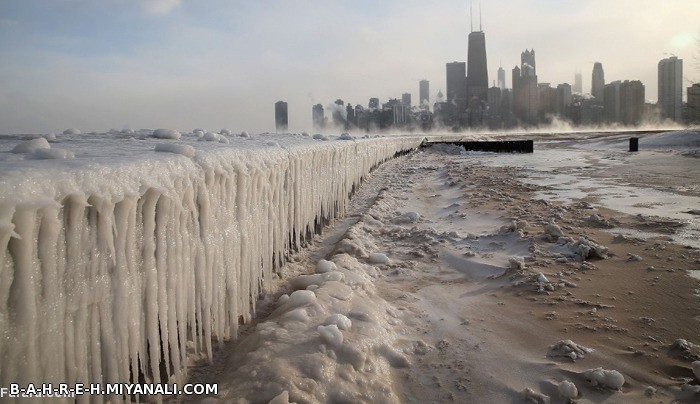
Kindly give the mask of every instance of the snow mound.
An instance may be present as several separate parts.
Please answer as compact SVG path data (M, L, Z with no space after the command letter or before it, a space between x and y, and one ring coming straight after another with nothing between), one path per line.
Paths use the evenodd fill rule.
M218 142L221 143L228 144L230 143L228 139L223 135L211 132L207 132L201 135L198 135L200 141ZM198 132L196 133L200 134L203 132Z
M545 235L549 236L553 239L555 240L558 238L563 236L564 234L560 227L557 224L553 223L548 223L543 227L544 233Z
M56 133L49 133L43 136L46 140L51 141L55 141L57 138L55 134Z
M385 254L381 253L372 253L370 254L369 255L369 263L377 265L385 265L390 263L390 260Z
M157 129L153 131L152 136L156 138L163 139L169 139L176 140L180 139L181 135L181 133L175 130L171 129Z
M624 376L616 370L607 370L601 367L594 369L590 369L582 373L584 377L592 386L597 387L597 386L614 390L620 390L625 382Z
M547 355L549 357L558 357L570 359L574 361L585 358L586 354L593 352L594 350L575 343L571 340L561 340L554 345L550 346Z
M567 380L565 380L558 384L558 390L561 397L566 400L571 400L578 397L578 390L574 383Z
M64 136L65 135L80 135L81 133L81 131L79 129L75 128L68 128L62 132Z
M336 271L309 275L301 275L295 278L290 281L291 285L296 289L306 289L313 285L319 286L328 281L339 281L339 282L344 280L344 274Z
M180 154L186 157L191 158L195 156L195 150L192 146L172 143L163 143L155 145L155 152L165 152L177 154Z
M43 149L50 149L50 145L46 139L42 137L34 139L32 139L21 143L15 146L11 151L13 153L32 153L38 150Z
M570 237L559 237L556 242L558 247L557 250L565 256L575 259L578 261L584 261L588 259L608 259L608 248L599 244L583 235L576 240Z
M231 135L231 131L229 129L223 128L218 132L222 135L229 136Z
M319 260L316 266L316 273L324 273L328 272L335 271L337 270L337 266L334 262L325 260L326 259L323 259Z
M336 324L333 324L325 326L323 325L318 326L317 330L323 342L332 347L337 348L341 346L343 342L343 335L339 328Z
M521 392L521 396L526 403L541 404L550 404L551 400L549 396L543 394L535 391L530 388L527 388Z
M63 149L57 148L52 149L37 149L28 156L33 159L48 160L63 160L72 159L75 157L73 152Z
M419 221L421 217L420 213L414 212L407 212L395 218L394 218L393 222L397 224L406 224L415 223Z
M341 330L345 331L350 329L352 325L352 321L348 317L344 315L339 313L335 313L327 318L324 322L324 325L335 325Z

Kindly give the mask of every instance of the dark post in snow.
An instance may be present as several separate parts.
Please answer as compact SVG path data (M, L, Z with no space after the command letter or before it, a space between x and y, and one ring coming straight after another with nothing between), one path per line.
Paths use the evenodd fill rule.
M638 140L640 140L636 137L631 137L629 143L629 152L637 152L638 150Z

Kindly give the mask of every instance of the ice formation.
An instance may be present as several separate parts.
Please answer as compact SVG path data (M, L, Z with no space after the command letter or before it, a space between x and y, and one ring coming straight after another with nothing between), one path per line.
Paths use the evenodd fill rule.
M195 137L179 139L180 148L160 146L149 131L138 133L142 141L105 134L65 135L61 143L83 157L69 161L35 162L0 160L0 336L0 385L38 383L105 383L134 381L140 374L151 382L184 381L188 351L212 356L212 342L235 337L240 322L249 320L265 280L271 279L289 253L309 240L316 225L344 213L351 192L372 168L401 151L417 147L422 139L405 137L322 142L291 136L274 138L282 147L270 148L257 138L234 138L230 145L197 142ZM285 302L287 308L313 310L313 291L295 291ZM322 329L332 342L339 340L334 330L347 324L340 320ZM171 130L155 130L152 134L155 138L177 139L181 133ZM188 159L166 153L155 153L153 149L184 154ZM318 281L337 285L332 274ZM330 264L318 264L320 270L334 270ZM304 313L298 312L292 317L304 320Z
M578 390L574 383L567 380L565 380L558 384L558 390L561 397L566 400L570 400L574 399L578 397Z
M154 129L152 136L156 138L163 139L171 139L175 140L180 139L181 135L178 131L171 129L156 129L155 131Z
M608 370L601 368L594 369L589 369L583 373L584 378L593 386L598 386L615 390L621 389L625 382L624 377L621 373L615 370Z
M33 153L38 150L45 149L50 149L50 145L46 139L42 137L30 140L29 140L19 144L10 151L13 153Z
M575 343L571 340L563 340L558 342L554 345L550 347L548 351L547 356L552 357L561 357L570 359L573 361L584 358L586 354L593 352L594 350Z
M162 143L156 145L154 150L157 152L165 152L184 155L183 156L191 158L195 156L195 150L192 146L188 145L179 144L173 143Z

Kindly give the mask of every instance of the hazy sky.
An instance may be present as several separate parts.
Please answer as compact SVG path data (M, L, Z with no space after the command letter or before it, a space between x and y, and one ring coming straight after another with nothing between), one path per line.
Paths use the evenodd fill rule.
M366 104L371 96L383 102L409 91L417 100L419 79L430 79L431 103L439 89L445 91L445 62L466 60L467 36L470 30L468 0L293 0L0 0L0 133L47 133L75 127L85 131L166 127L188 132L195 128L258 132L274 130L274 101L288 101L290 131L311 130L311 106L318 102L325 106L338 98L353 104ZM606 82L637 78L645 84L647 100L657 101L657 62L673 53L684 60L684 87L700 80L700 18L700 0L483 0L481 6L488 58L489 82L494 81L500 63L506 71L507 87L511 86L510 75L523 50L535 48L539 82L572 83L576 69L582 72L585 92L590 92L591 69L595 60L603 63ZM478 29L479 1L474 1L474 29Z

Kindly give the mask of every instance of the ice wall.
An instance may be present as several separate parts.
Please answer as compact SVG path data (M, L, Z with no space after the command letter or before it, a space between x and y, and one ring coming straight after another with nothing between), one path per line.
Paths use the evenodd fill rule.
M236 336L239 322L249 320L265 280L271 278L291 248L298 248L315 225L343 213L352 190L374 166L402 151L420 146L421 137L328 141L269 142L239 148L239 142L215 147L191 141L197 151L194 157L153 151L152 141L127 140L126 152L101 155L111 143L95 147L70 142L62 146L75 149L76 160L26 163L4 161L0 182L0 386L17 383L103 383L135 380L140 373L153 382L184 382L188 352L212 354L212 343ZM129 150L149 149L139 154Z

